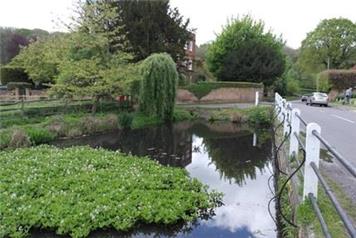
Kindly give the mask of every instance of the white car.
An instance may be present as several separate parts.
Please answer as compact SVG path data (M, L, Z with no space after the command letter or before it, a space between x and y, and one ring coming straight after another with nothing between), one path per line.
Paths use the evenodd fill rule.
M314 92L310 95L309 95L307 100L306 101L306 105L311 105L318 104L319 106L323 106L327 107L328 105L329 99L327 94L319 92Z

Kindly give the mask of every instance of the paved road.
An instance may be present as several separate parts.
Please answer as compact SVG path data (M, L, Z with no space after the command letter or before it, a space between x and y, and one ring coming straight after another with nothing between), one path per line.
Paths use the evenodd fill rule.
M301 116L307 123L312 122L318 123L321 127L321 134L331 145L335 147L337 151L345 157L352 165L356 167L356 110L344 107L332 107L307 106L303 103L299 102L292 102L292 106L301 110ZM339 185L356 205L356 180L335 158L333 163L324 162L322 159L320 165L322 173L339 184ZM353 218L355 224L356 226L356 218Z
M318 123L321 127L321 134L329 143L335 147L337 151L341 153L350 163L356 167L356 112L348 109L344 107L331 107L307 106L303 103L299 102L292 102L293 107L301 109L301 117L307 121L305 122L314 122Z

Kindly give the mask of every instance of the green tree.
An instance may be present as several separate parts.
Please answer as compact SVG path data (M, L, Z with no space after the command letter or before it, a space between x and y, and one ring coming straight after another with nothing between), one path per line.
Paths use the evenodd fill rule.
M344 18L335 18L331 19L323 19L312 32L308 33L306 39L303 40L298 63L302 69L308 72L317 73L327 68L340 69L349 68L356 64L356 24L349 20Z
M207 55L207 61L210 71L216 76L218 80L227 81L241 81L262 82L266 85L271 85L275 79L283 74L285 65L285 56L283 52L283 42L281 38L277 37L270 32L265 32L263 21L254 21L249 15L242 18L232 19L223 29L222 33L218 35L216 40L210 45Z
M52 36L46 39L36 41L30 44L26 47L22 49L20 53L12 60L10 64L15 66L24 68L25 72L29 75L30 79L37 84L42 83L53 83L55 78L58 74L58 65L61 60L61 55L65 51L63 51L65 36L63 35L55 35L57 36Z
M181 57L185 55L184 47L190 36L189 29L188 31L189 19L184 21L177 8L171 8L168 0L158 0L154 1L140 0L119 0L117 1L109 1L114 7L115 5L118 14L122 15L123 24L127 33L127 37L131 46L130 51L135 57L135 61L143 60L153 53L166 52L171 55L176 62L183 59Z
M59 63L58 68L60 73L56 79L56 84L52 89L53 93L65 97L70 98L76 96L91 96L93 100L92 112L95 113L97 103L102 97L123 94L127 87L126 86L128 80L132 79L133 70L133 65L128 63L133 59L130 55L122 51L126 46L125 34L121 30L124 28L117 26L115 34L118 38L113 37L113 32L102 30L111 22L118 21L119 17L116 13L116 9L109 6L109 4L104 2L99 1L94 3L84 3L80 5L77 11L79 16L71 27L72 32L69 35L65 44L67 47ZM118 31L122 34L119 40Z
M175 103L176 91L178 79L178 75L175 64L171 57L165 53L158 54L153 54L143 61L142 66L142 75L143 79L141 87L140 104L140 111L147 115L152 115L164 120L172 120Z

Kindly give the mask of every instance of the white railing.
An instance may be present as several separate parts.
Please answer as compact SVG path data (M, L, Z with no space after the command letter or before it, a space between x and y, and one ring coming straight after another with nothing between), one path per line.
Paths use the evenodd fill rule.
M326 149L349 171L352 176L356 177L356 169L321 136L321 127L315 122L307 123L303 119L300 110L292 107L292 104L288 102L277 93L275 95L275 111L277 120L283 125L283 136L289 138L289 157L298 161L298 156L299 150L302 150L305 157L304 163L303 184L303 200L308 199L312 202L314 210L321 224L325 237L331 237L328 231L324 220L317 205L318 185L320 183L336 209L348 232L352 238L356 238L356 231L350 219L342 208L326 182L319 171L320 149L322 143ZM300 138L301 124L305 125L305 145Z

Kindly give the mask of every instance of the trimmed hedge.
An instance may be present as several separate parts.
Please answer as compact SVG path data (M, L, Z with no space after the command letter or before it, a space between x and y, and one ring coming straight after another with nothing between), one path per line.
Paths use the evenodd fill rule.
M224 88L263 88L263 84L261 83L240 82L201 82L199 83L190 85L182 88L187 90L193 93L199 99L205 96L215 89Z
M19 67L9 66L4 66L0 67L0 72L1 78L0 76L1 83L2 85L6 85L10 82L21 82L32 83L32 82L29 78L27 73L25 72L23 68Z
M334 89L344 90L345 89L351 87L356 87L356 70L327 70L322 72L321 72L319 76L319 82L321 86L322 86L324 91L328 91L333 88Z

